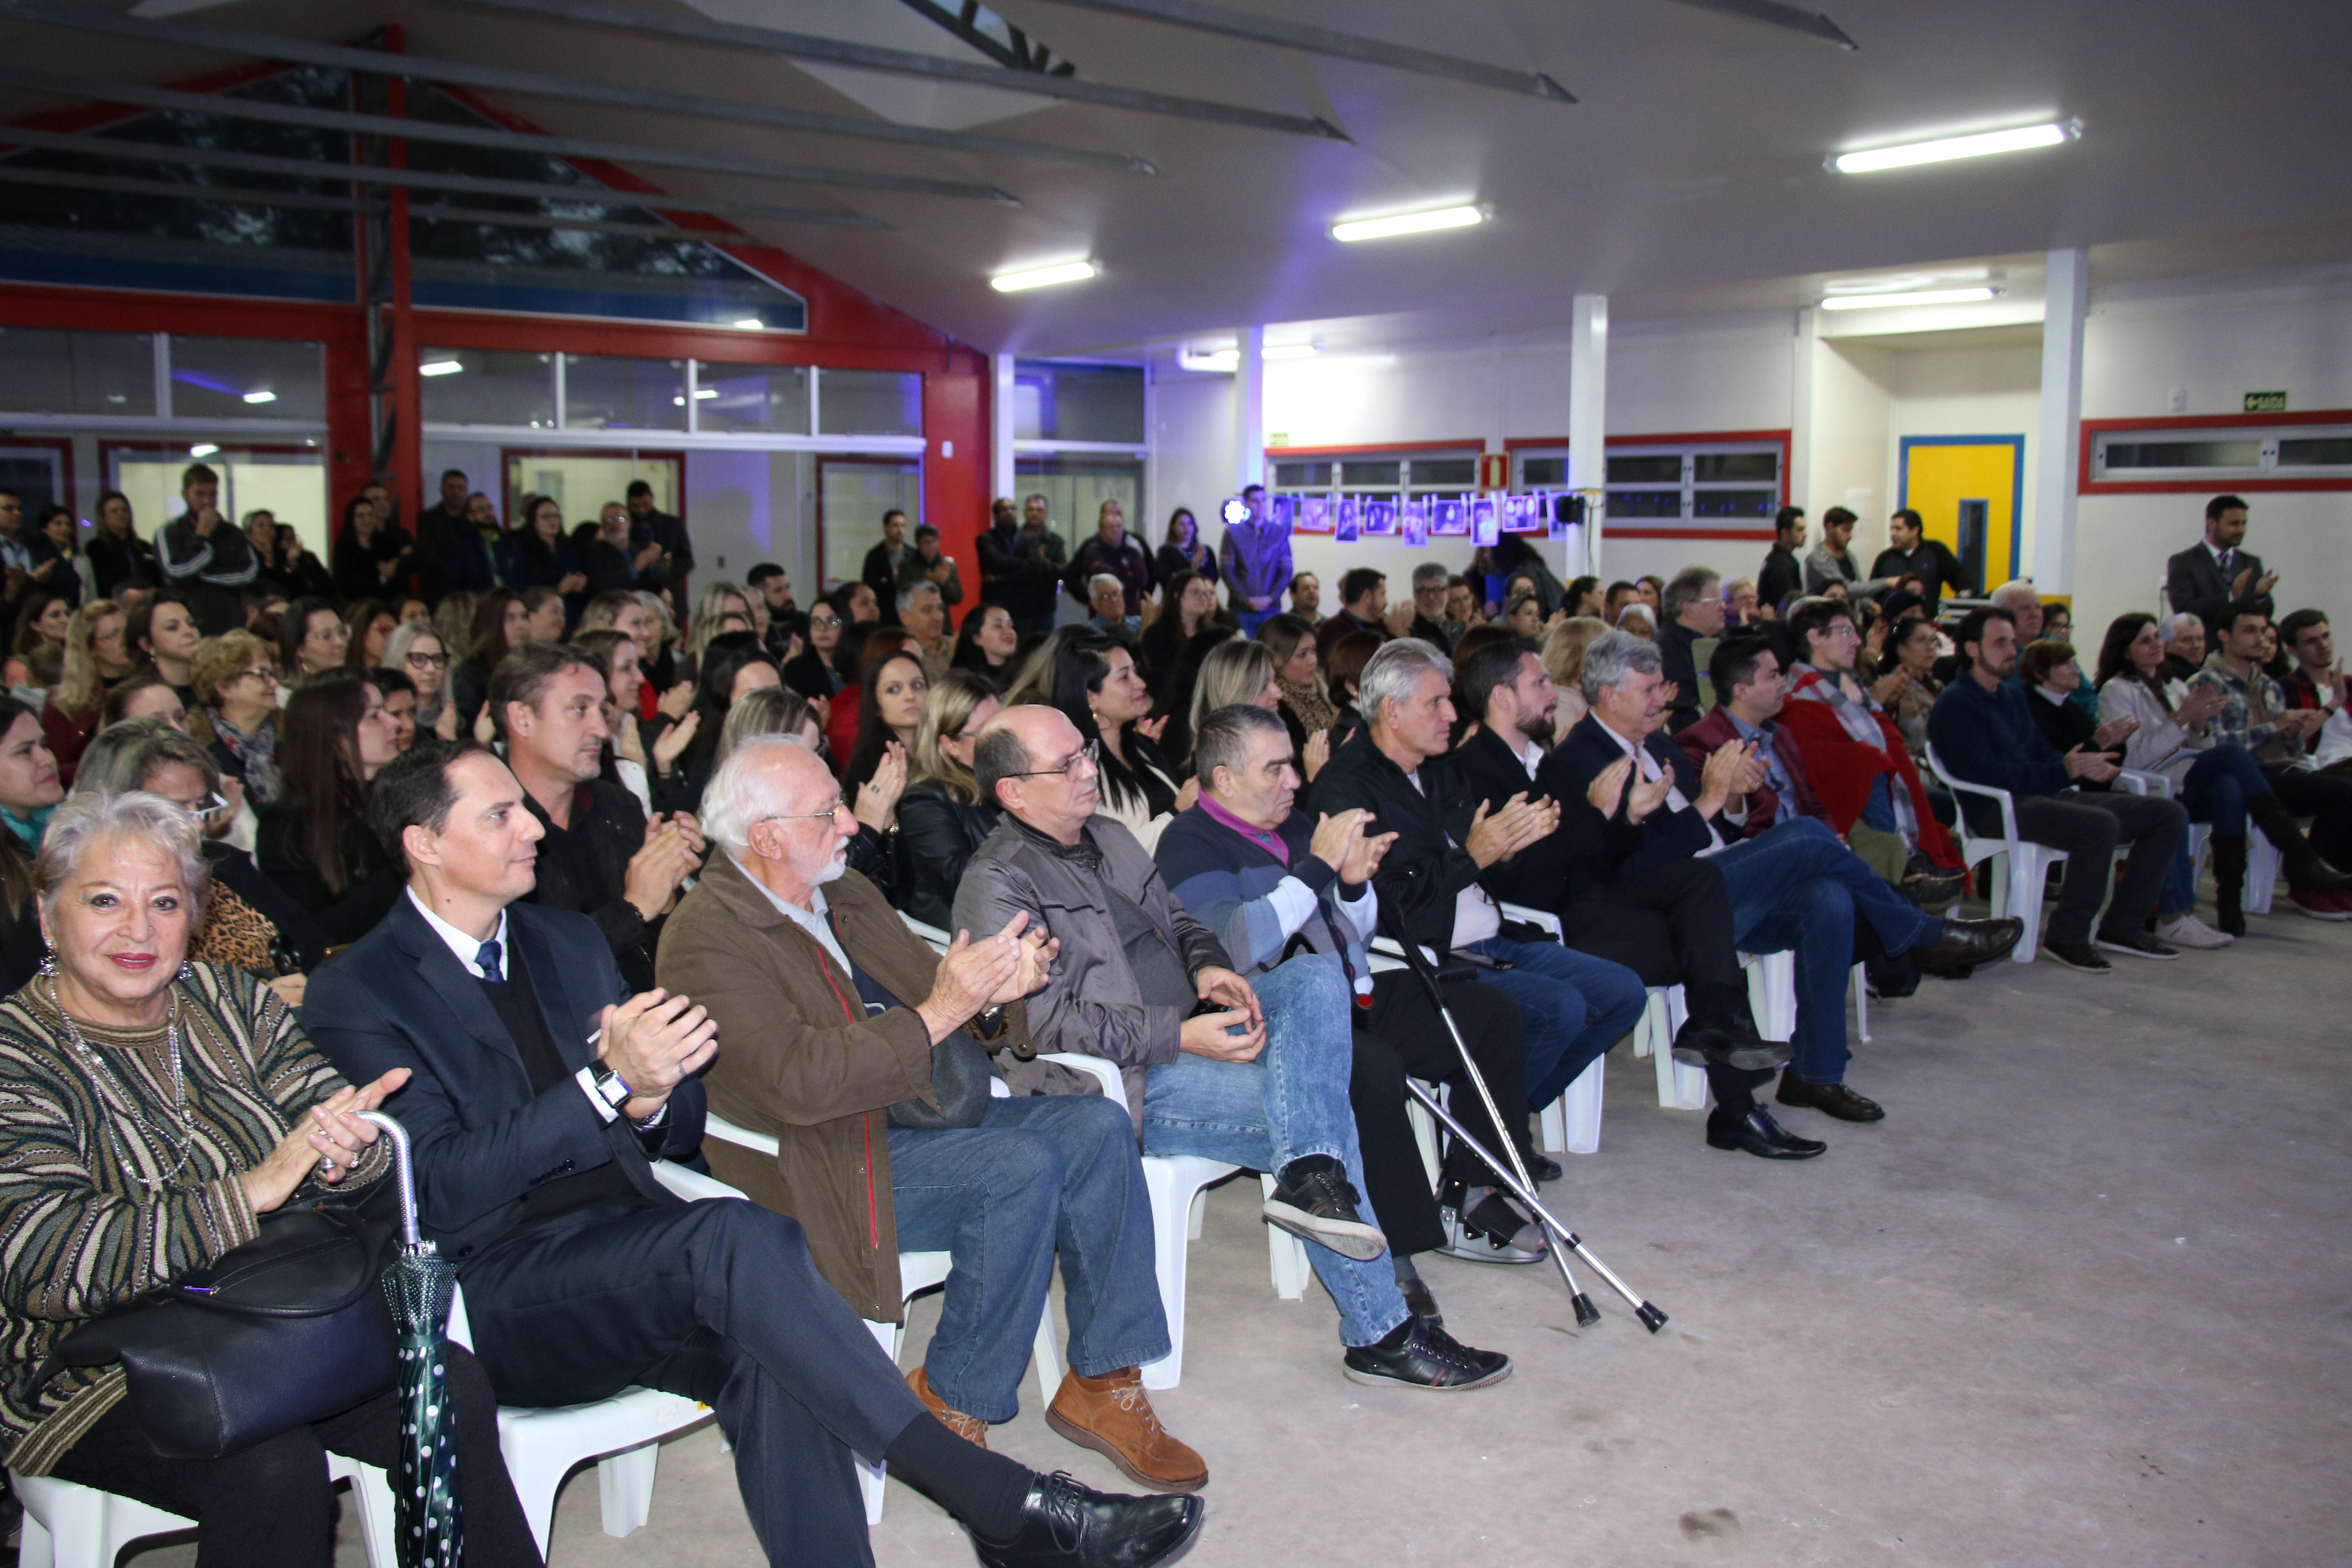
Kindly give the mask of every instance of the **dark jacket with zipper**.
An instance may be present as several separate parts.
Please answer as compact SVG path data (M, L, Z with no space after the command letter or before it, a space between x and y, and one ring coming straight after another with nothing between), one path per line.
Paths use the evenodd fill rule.
M1360 807L1373 813L1368 833L1398 833L1373 881L1383 905L1399 910L1415 942L1444 952L1451 947L1457 897L1481 879L1478 866L1460 845L1475 811L1469 786L1451 754L1429 759L1416 771L1420 787L1374 745L1368 727L1340 743L1314 782L1304 809L1312 816Z
M897 806L898 831L892 841L896 858L895 888L897 906L906 916L952 934L956 892L969 861L996 826L1002 813L995 807L957 800L935 781L925 780L908 785Z

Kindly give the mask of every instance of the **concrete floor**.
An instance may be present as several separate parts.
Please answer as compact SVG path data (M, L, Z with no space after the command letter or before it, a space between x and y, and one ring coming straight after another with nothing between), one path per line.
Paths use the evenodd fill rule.
M1445 1398L1359 1387L1339 1376L1334 1312L1318 1288L1301 1303L1271 1295L1253 1183L1215 1191L1192 1259L1187 1378L1157 1408L1212 1464L1209 1522L1190 1565L1850 1563L2311 1565L2352 1562L2340 1500L2352 1465L2352 1405L2342 1058L2352 929L2280 913L2234 948L2160 965L2120 958L2109 978L2010 963L1874 1008L1874 1044L1858 1047L1850 1081L1890 1108L1885 1122L1864 1129L1791 1110L1790 1126L1832 1143L1820 1161L1783 1166L1703 1148L1699 1115L1655 1107L1650 1065L1612 1057L1601 1153L1574 1159L1552 1197L1605 1259L1673 1316L1655 1339L1587 1276L1605 1322L1578 1332L1554 1274L1432 1260L1424 1268L1458 1334L1514 1354L1517 1375L1496 1390ZM552 1559L558 1568L756 1563L727 1460L709 1427L667 1446L650 1527L626 1541L601 1534L593 1477L577 1475L562 1498ZM874 1547L882 1568L970 1563L961 1533L928 1501L895 1484ZM1123 1485L1108 1465L1046 1430L1031 1384L1022 1417L991 1435L1000 1450L1100 1486ZM141 1568L187 1560L181 1547L140 1557Z

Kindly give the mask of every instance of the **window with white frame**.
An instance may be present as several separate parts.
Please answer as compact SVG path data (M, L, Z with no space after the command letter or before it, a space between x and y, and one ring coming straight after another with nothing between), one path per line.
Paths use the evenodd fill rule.
M2089 476L2092 482L2281 480L2352 478L2352 422L2316 422L2307 425L2266 424L2259 426L2220 422L2211 426L2099 429L2090 435Z
M1478 453L1473 448L1457 453L1352 453L1333 457L1276 458L1270 465L1269 485L1283 492L1356 494L1392 500L1401 494L1458 494L1477 488Z
M1778 441L1682 442L1655 444L1629 439L1606 447L1607 516L1613 521L1640 521L1770 518L1781 503L1783 448ZM1561 489L1569 480L1566 447L1526 449L1517 454L1517 487L1522 489Z

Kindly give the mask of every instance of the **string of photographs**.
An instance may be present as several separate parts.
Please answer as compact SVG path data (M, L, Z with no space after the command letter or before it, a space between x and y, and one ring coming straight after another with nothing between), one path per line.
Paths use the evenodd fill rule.
M1270 499L1275 519L1296 533L1328 535L1342 544L1367 538L1399 538L1406 547L1422 547L1433 537L1468 537L1475 546L1492 546L1502 534L1539 534L1555 541L1570 538L1583 520L1582 499L1564 491L1538 491L1527 494L1475 494L1407 497L1315 494L1276 494Z

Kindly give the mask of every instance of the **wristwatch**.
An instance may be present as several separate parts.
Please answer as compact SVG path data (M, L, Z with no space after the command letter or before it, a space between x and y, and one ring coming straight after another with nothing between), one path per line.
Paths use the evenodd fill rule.
M593 1089L613 1110L617 1110L633 1096L633 1090L620 1074L600 1062L591 1068Z
M984 1037L993 1037L1003 1029L1005 1009L1002 1004L985 1009L973 1016L972 1023Z

